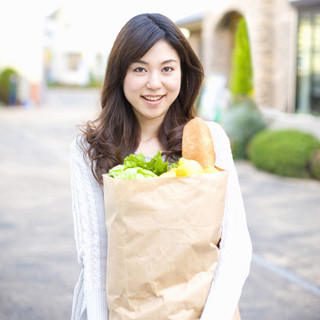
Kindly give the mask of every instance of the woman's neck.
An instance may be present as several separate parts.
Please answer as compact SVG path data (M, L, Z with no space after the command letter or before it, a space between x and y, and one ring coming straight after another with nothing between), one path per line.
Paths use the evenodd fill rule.
M163 148L158 138L158 132L160 125L156 125L155 123L145 123L142 125L140 125L141 129L141 138L140 143L136 151L138 153L142 153L147 156L151 156L155 155L158 151L163 151Z

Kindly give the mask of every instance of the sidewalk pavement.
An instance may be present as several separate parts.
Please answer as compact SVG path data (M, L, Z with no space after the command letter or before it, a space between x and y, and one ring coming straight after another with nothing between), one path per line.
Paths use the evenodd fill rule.
M0 274L0 318L5 320L70 319L73 290L79 271L76 258L71 207L70 176L68 148L77 131L76 125L94 116L96 109L97 94L93 92L77 93L72 100L66 92L62 94L55 93L47 106L27 110L19 108L0 108L0 175L0 243L1 251ZM320 263L320 181L284 178L257 170L248 161L237 161L236 164L247 214L248 227L252 238L254 254L250 274L244 288L239 305L243 320L318 320L320 316L320 272L318 267Z

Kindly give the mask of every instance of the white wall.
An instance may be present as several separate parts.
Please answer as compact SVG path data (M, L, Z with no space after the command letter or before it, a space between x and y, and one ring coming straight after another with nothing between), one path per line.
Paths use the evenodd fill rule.
M0 71L7 67L15 68L26 82L33 86L33 97L36 101L40 95L39 90L42 79L43 51L42 50L43 28L44 19L42 14L40 1L34 0L25 1L21 0L12 0L2 2L0 9L0 31L1 35L0 48Z

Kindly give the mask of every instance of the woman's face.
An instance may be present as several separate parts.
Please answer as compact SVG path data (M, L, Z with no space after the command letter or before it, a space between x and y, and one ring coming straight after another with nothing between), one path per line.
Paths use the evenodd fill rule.
M129 65L123 84L124 92L125 96L131 105L140 125L142 125L147 122L154 121L159 124L163 121L164 117L171 105L177 97L180 91L181 81L181 75L180 58L176 51L164 40L159 40L141 59Z

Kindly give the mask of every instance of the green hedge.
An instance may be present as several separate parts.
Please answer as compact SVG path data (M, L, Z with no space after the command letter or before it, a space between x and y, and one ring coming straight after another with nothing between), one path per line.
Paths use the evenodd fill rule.
M310 172L310 161L316 150L320 148L320 141L310 134L301 132L297 130L275 130L277 131L264 130L259 133L250 140L247 151L249 160L258 168L283 176L302 178L309 178L312 176Z

